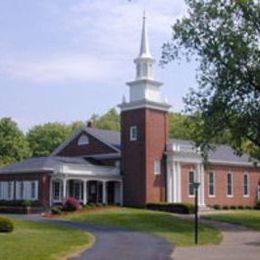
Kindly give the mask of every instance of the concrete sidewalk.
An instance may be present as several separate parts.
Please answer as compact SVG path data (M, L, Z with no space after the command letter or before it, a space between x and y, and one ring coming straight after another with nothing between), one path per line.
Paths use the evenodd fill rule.
M223 239L222 243L220 245L212 246L201 246L182 248L176 248L172 256L173 260L186 260L190 259L195 260L260 260L260 232L254 231L242 226L225 223L209 220L204 219L200 219L200 222L203 223L212 225L222 231Z

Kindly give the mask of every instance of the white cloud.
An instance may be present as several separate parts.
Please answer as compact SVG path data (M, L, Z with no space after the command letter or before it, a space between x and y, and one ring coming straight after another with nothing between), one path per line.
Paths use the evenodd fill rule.
M117 75L113 73L119 66L116 61L102 60L98 57L91 57L73 54L69 55L68 54L52 57L33 57L21 55L14 56L11 58L2 58L0 61L0 75L8 76L16 79L27 80L32 82L45 83L53 82L76 81L97 82L112 79ZM114 77L110 75L115 75Z
M170 26L177 18L185 13L184 1L180 0L160 0L149 1L141 0L137 1L117 0L110 1L92 0L73 1L65 3L60 0L45 0L42 6L60 22L59 26L63 26L71 41L71 45L70 50L61 53L58 46L52 52L44 54L44 50L32 53L26 53L12 54L16 51L11 49L8 55L0 55L0 75L29 81L42 83L70 81L103 82L115 80L125 81L133 70L132 63L128 63L137 55L139 46L141 27L141 18L144 6L146 6L149 34L153 40L152 44L160 45L170 38Z

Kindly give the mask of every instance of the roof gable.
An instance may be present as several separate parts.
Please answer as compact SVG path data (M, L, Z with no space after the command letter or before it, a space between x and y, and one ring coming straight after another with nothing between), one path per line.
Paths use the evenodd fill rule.
M120 133L118 132L86 127L86 128L81 129L75 133L72 137L68 139L57 148L56 148L52 154L52 156L57 156L55 155L64 156L82 156L95 154L116 153L120 153ZM90 142L83 145L79 143L83 136L87 136Z

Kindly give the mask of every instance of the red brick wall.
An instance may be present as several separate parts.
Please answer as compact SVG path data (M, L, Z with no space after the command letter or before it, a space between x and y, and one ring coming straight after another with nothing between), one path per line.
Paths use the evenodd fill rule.
M167 113L145 108L121 112L121 125L122 167L124 182L124 204L130 206L144 206L146 202L159 201L165 201L165 190L166 162L164 154L167 140L168 142L168 117ZM138 141L130 141L130 126L137 126L138 130ZM161 175L154 175L154 163L155 159L162 160L161 169Z
M211 165L205 172L205 201L207 205L212 205L216 204L225 205L247 205L254 206L257 194L257 187L260 180L260 169L255 168L251 167L233 167L229 166ZM215 187L216 192L215 193L215 197L209 197L209 192L208 181L209 177L207 173L211 171L215 173ZM227 197L227 173L230 172L233 174L233 197ZM243 177L246 172L249 176L249 187L250 197L243 197Z
M211 206L215 204L233 206L231 205L237 206L241 205L246 206L254 206L256 200L257 194L257 187L260 180L260 169L252 167L241 167L218 165L212 165L205 170L205 204ZM181 164L181 187L182 185L181 193L183 202L192 203L194 202L194 198L188 196L188 175L190 170L196 170L196 165L190 164ZM215 197L209 197L209 172L215 172ZM227 173L230 172L233 174L233 197L227 197ZM243 197L243 177L246 172L249 176L249 191L250 193L248 197Z
M62 151L57 154L60 156L78 156L85 155L100 154L111 153L115 153L115 150L114 150L108 146L101 142L99 140L92 136L87 134L83 134L85 135L87 135L89 139L89 144L87 145L78 145L78 140L82 135L82 134L81 134L65 147Z
M48 174L49 173L41 173L37 172L39 173L29 173L9 174L1 174L0 177L0 181L29 181L38 180L39 182L38 195L39 201L41 205L46 207L49 206L49 188L50 178Z

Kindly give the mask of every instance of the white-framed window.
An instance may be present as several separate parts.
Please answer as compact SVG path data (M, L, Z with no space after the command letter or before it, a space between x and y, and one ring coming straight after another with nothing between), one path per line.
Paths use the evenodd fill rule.
M195 194L194 186L195 178L195 172L193 171L189 171L188 180L189 180L188 187L188 192L189 196L194 196Z
M155 160L154 163L154 174L156 175L160 175L161 173L161 161L159 160Z
M243 193L244 197L248 197L249 195L249 176L248 174L244 174L243 179Z
M130 141L136 141L137 139L138 134L137 127L138 126L131 126L130 129Z
M229 197L233 197L233 177L232 173L228 173L227 176L227 196Z
M84 135L81 135L79 139L78 140L78 144L79 146L88 145L89 144L89 140L88 136Z
M54 180L52 184L53 197L53 201L56 202L61 202L62 200L62 181L60 180Z
M12 181L3 181L5 182L0 182L0 187L1 185L0 192L0 199L3 200L12 200L14 196L14 182Z
M215 197L215 173L213 172L209 172L208 177L209 177L208 190L209 188L208 192L210 197Z
M121 165L119 160L115 161L115 167L118 169L120 169L120 165Z
M38 181L36 180L32 180L34 181L16 181L16 195L15 199L18 200L38 200Z

